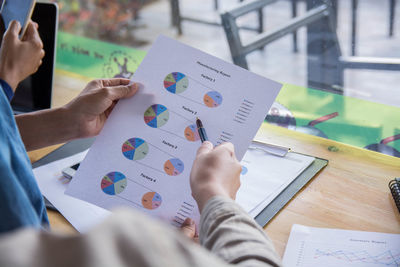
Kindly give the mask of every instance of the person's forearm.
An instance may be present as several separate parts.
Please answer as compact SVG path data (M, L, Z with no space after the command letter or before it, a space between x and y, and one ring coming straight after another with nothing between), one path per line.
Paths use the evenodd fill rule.
M229 263L244 266L281 266L281 261L274 248L272 243L261 227L259 227L253 219L233 201L229 199L221 197L214 197L208 201L202 212L200 226L200 240L201 244Z
M27 150L28 151L41 148L48 146L65 142L77 138L78 129L76 124L68 118L68 112L63 108L57 108L55 109L39 111L16 116L16 121L23 141Z

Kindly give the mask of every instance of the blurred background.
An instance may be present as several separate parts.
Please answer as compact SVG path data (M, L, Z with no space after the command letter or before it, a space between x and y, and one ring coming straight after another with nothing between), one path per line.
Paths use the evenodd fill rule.
M285 84L281 92L266 118L265 122L384 153L393 156L400 157L400 5L397 0L260 0L256 1L222 0L58 0L59 12L59 31L57 43L57 69L68 74L90 78L111 77L121 76L131 78L147 51L158 35L164 34L220 58L246 68L253 72Z

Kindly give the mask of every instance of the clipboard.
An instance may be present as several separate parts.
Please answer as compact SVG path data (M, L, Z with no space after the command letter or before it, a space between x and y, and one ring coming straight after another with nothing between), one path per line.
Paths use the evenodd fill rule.
M263 227L298 193L312 178L328 164L328 160L320 158L315 158L314 162L309 166L271 202L254 218L259 225ZM89 148L94 142L95 138L88 138L84 139L75 140L65 144L32 164L33 169L54 161L62 159L81 152ZM57 210L49 201L45 198L46 207L53 210ZM294 151L289 153L295 153Z
M328 160L320 158L315 157L314 162L309 166L296 178L271 202L254 218L259 225L263 227L283 208L310 180L328 164ZM289 152L292 153L297 153L295 152Z

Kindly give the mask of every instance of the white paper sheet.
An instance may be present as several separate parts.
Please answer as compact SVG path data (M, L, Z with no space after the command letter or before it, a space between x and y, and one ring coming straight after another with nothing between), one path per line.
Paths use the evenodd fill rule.
M64 194L69 182L69 180L63 177L61 171L65 168L81 161L86 155L87 151L83 152L51 163L32 169L35 176L42 194L50 201L71 224L74 228L80 232L85 232L104 219L110 212L104 209L89 203Z
M400 266L400 235L394 234L331 229L306 227L301 225L293 225L283 259L283 265L286 267L318 267L322 266L327 267L335 266L348 267L359 267Z
M145 86L132 98L119 101L102 131L91 148L67 190L67 194L108 209L126 205L134 207L179 226L188 215L198 222L199 216L197 206L191 195L189 176L193 160L200 142L195 124L196 116L202 120L210 140L215 144L229 141L235 144L237 158L241 159L281 88L280 84L247 71L161 35L156 41L134 75L133 80Z
M284 157L280 157L263 151L264 146L261 144L253 143L241 162L242 166L241 182L241 186L237 194L236 201L251 215L255 217L272 201L316 159L310 156L290 152Z

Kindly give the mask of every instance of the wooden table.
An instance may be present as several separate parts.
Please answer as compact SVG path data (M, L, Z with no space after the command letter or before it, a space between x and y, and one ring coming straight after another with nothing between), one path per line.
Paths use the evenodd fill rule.
M256 139L270 143L290 147L296 152L304 153L330 160L328 166L321 172L301 191L285 207L264 229L273 241L279 254L282 256L293 224L302 224L307 226L359 230L400 234L400 215L389 192L387 184L393 177L400 177L400 159L322 138L308 135L266 124L259 129ZM53 102L55 107L66 103L82 89L88 79L77 77L66 79L65 73L57 72ZM51 225L54 230L63 232L76 233L72 226L58 212L48 211ZM30 159L34 162L59 146L53 147L35 151L29 153Z

